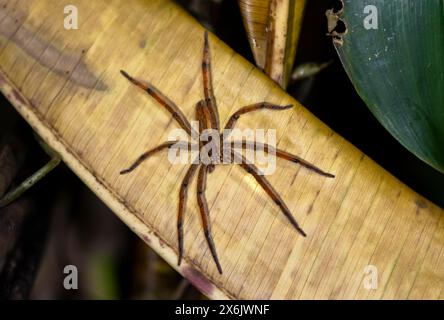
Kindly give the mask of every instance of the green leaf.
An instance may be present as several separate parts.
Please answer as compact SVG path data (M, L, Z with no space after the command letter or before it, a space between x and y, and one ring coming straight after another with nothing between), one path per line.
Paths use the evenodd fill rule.
M391 134L418 157L440 171L444 173L444 0L345 0L342 5L328 11L329 31L333 38L336 49L345 68L357 91L373 113Z

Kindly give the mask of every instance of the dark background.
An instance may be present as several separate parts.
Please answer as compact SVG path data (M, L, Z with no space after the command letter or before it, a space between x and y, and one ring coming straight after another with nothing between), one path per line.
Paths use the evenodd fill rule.
M6 208L0 210L0 299L16 298L55 299L110 299L201 298L203 297L129 230L69 169L61 165L17 201ZM358 96L339 61L330 39L326 34L325 10L330 7L330 1L308 1L295 65L310 62L324 62L333 60L333 64L315 76L289 86L288 91L321 120L414 190L444 208L444 176L418 159L398 143L377 121ZM48 158L35 141L30 128L20 117L6 99L0 96L0 152L5 145L12 146L17 171L13 184L17 184L44 164ZM236 51L254 63L236 1L180 0L181 5ZM65 265L77 265L79 272L79 290L65 290L62 286L64 275L62 271ZM0 172L8 169L0 165Z

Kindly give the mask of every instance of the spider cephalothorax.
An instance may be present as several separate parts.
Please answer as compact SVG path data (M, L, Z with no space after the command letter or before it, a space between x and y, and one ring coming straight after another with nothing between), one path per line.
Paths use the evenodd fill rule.
M297 163L321 175L332 178L335 176L325 172L308 162L287 152L259 142L242 140L234 143L229 143L231 156L227 161L226 152L222 150L227 144L222 141L218 145L220 149L216 154L209 154L211 161L204 161L199 157L189 167L180 187L177 225L178 235L178 264L180 265L183 255L183 220L188 190L191 181L198 170L197 193L197 199L202 219L203 226L206 239L219 273L223 273L221 268L212 236L208 205L205 194L207 173L212 171L216 165L227 162L240 165L247 173L252 175L259 184L281 210L297 231L305 237L306 233L302 230L279 194L255 165L245 159L241 153L237 152L236 148L244 149L259 148L268 153L272 152L278 157ZM202 68L204 99L196 103L196 117L199 123L199 133L196 132L181 110L168 98L152 85L135 79L123 70L121 72L127 79L145 91L170 112L173 117L189 136L196 134L200 135L204 130L211 129L221 132L218 110L213 92L208 35L205 31ZM289 109L293 105L281 106L265 102L261 102L240 108L228 119L224 132L232 129L241 115L260 109L281 110ZM191 147L189 142L168 141L144 153L127 169L123 170L120 174L126 174L132 171L148 158L159 151L179 146ZM208 146L201 143L198 148L205 148ZM224 139L225 135L219 134L220 140Z

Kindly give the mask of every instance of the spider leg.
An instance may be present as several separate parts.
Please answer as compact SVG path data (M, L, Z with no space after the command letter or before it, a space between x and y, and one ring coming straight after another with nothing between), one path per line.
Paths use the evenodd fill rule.
M209 110L206 104L205 100L200 100L196 105L196 118L199 122L199 133L201 134L204 130L208 129L212 129L211 126L211 116L209 112Z
M164 149L174 147L172 146L177 146L180 148L182 148L186 146L189 148L191 147L190 143L181 141L167 141L158 146L154 148L149 150L141 155L139 157L130 167L120 172L121 175L130 173L131 172L135 169L148 158L154 154Z
M174 102L173 102L159 91L159 90L149 83L145 83L136 79L131 76L126 72L124 70L120 70L121 74L126 78L132 83L142 89L150 95L159 103L169 111L173 117L184 130L185 130L190 136L193 130L189 122L183 113Z
M188 194L188 190L190 183L194 176L196 171L200 164L192 164L189 168L182 182L179 194L179 205L177 222L178 238L178 251L179 249L178 265L180 265L183 257L183 247L184 249L183 240L183 218L186 208L186 203Z
M231 130L241 115L258 110L265 109L276 110L280 111L281 110L285 110L289 109L293 107L293 105L289 105L281 106L273 104L266 102L262 102L260 103L252 104L241 108L231 115L225 127L225 130Z
M212 237L210 219L209 214L209 210L205 194L207 175L208 166L202 165L199 170L198 179L197 194L197 198L202 220L205 236L212 255L215 262L218 270L220 274L222 274L222 270L217 254L214 242Z
M236 158L241 159L241 163L238 164L248 173L252 175L262 188L280 208L283 213L298 232L306 238L306 234L299 225L291 213L289 209L279 194L265 177L265 176L261 175L258 169L255 165L248 163L246 159L240 154L233 150L232 154Z
M317 167L311 163L297 156L280 149L271 146L267 144L251 141L241 140L242 148L247 149L261 149L268 153L271 152L275 152L276 156L289 161L296 163L300 163L304 167L321 175L326 177L333 178L336 176L326 172ZM240 144L239 140L232 142L232 147Z
M200 100L196 105L196 117L199 122L199 129L200 137L202 137L202 132L208 129L216 130L212 126L211 113L209 108L205 101L206 100ZM217 148L216 152L217 153L213 154L212 150L208 150L208 147L211 147L211 144L209 143L204 146L204 142L199 139L199 144L201 152L205 148L207 152L205 155L201 155L201 160L204 158L212 162L220 158L219 153L219 148ZM215 168L215 164L204 163L208 165L209 173L213 172ZM209 156L209 159L206 157Z
M203 59L202 64L203 86L204 90L205 102L209 111L211 118L211 127L214 129L219 131L220 126L219 115L216 100L214 94L212 82L211 63L211 58L209 44L208 36L208 32L205 30L204 37Z

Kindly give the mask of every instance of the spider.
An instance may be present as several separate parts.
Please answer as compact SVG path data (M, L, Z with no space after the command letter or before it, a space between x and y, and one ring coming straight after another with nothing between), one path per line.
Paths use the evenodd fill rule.
M183 232L183 222L189 186L194 176L198 171L197 186L197 200L202 221L205 237L218 271L222 275L222 268L216 250L212 235L208 204L205 195L206 188L207 174L212 172L225 158L226 153L219 149L214 154L209 153L209 161L204 162L200 155L188 168L180 187L177 222L178 252L178 265L180 266L183 256L184 247ZM213 91L209 42L207 31L204 35L202 70L204 99L199 101L196 105L196 117L199 123L199 136L205 129L212 129L219 133L220 141L225 142L221 134L218 109ZM289 209L279 194L256 166L235 150L236 143L230 144L230 154L233 158L228 160L230 164L236 163L248 173L252 175L256 181L281 210L292 225L302 236L307 237L305 233L292 215ZM178 106L150 83L143 82L133 77L121 69L121 74L133 84L141 88L166 109L183 129L191 136L196 132ZM297 156L263 143L242 140L236 146L242 150L260 148L267 153L274 152L276 156L301 165L325 177L334 178L334 175L323 171L314 165ZM230 116L225 126L225 130L232 130L240 116L252 112L263 109L276 110L286 110L293 107L292 105L281 106L266 102L261 102L241 107ZM127 174L136 169L139 165L157 152L177 146L178 141L167 141L141 155L130 167L120 172L120 174ZM206 147L199 143L200 152ZM183 145L190 146L188 142L179 142ZM218 146L222 148L223 143Z

